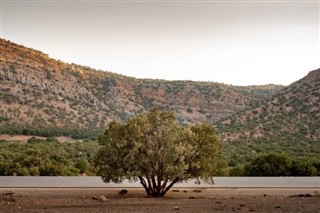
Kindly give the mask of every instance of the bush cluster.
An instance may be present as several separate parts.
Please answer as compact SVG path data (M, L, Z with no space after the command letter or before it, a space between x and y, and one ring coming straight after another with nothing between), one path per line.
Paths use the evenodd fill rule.
M85 174L90 175L94 175L95 171L91 164L95 153L98 148L97 142L73 142L63 143L59 142L54 138L40 139L33 137L28 140L28 143L14 142L10 142L3 140L0 141L0 175L11 175L26 176L30 175L35 176L69 176Z

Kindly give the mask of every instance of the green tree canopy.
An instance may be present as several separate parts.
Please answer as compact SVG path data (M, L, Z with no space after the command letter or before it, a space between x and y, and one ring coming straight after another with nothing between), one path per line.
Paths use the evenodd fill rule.
M249 164L248 163L245 167L245 175L248 176L284 176L288 175L290 166L291 166L292 162L291 158L286 154L284 153L269 153L267 154L263 154L259 156Z
M104 134L97 139L101 147L96 156L94 162L98 170L97 174L101 176L104 182L108 182L112 181L117 183L121 182L125 179L140 181L149 196L164 196L167 191L177 182L191 179L195 179L199 181L202 179L213 183L212 177L214 173L216 157L220 149L220 143L216 132L213 126L207 123L203 123L190 126L180 126L177 122L174 112L162 111L155 108L148 113L136 116L125 123L121 123L114 121L110 123Z
M320 162L320 160L309 158L299 158L294 160L290 169L291 176L316 176L318 173L318 171L316 167L317 161Z

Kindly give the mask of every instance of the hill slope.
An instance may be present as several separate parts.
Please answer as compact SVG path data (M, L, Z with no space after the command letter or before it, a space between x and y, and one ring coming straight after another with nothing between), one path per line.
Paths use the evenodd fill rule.
M315 155L320 156L320 68L311 72L304 78L279 91L267 102L260 106L237 113L230 117L220 121L218 127L227 146L235 146L226 149L229 153L230 159L243 159L247 156L264 151L286 151L295 155L299 155L303 156L310 155ZM235 150L231 154L229 150Z
M139 79L124 76L109 72L98 71L90 68L61 62L53 59L41 52L1 39L0 41L0 133L54 135L68 135L84 137L89 133L102 130L113 119L123 120L156 106L174 110L177 114L180 123L190 123L205 120L214 123L235 113L256 105L283 87L275 85L239 87L210 82L174 81Z

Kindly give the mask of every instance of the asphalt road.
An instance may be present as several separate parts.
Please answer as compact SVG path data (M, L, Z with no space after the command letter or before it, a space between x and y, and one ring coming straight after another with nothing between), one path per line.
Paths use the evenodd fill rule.
M125 181L121 184L109 183L107 184L102 181L101 177L95 176L0 176L0 187L3 188L44 187L51 187L55 188L64 187L110 187L117 188L122 187L126 188L135 187L141 187L140 182L133 182ZM282 187L297 188L304 188L309 187L316 188L320 188L320 177L214 177L215 184L211 185L203 182L198 186L194 181L185 182L176 184L175 187L212 187L216 188L223 187L234 187L238 188L251 187L284 188Z

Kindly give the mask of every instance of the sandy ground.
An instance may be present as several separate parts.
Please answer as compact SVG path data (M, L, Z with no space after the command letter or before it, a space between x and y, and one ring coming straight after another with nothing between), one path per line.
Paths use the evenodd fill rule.
M142 188L135 189L129 188L127 194L123 195L118 194L121 189L113 188L35 188L9 188L0 190L1 194L0 203L0 212L87 212L148 212L152 213L161 212L185 212L190 213L199 212L203 213L208 212L293 212L301 212L320 213L320 188L226 188L206 189L174 188L162 198L147 198ZM105 197L107 201L102 201L101 196Z

